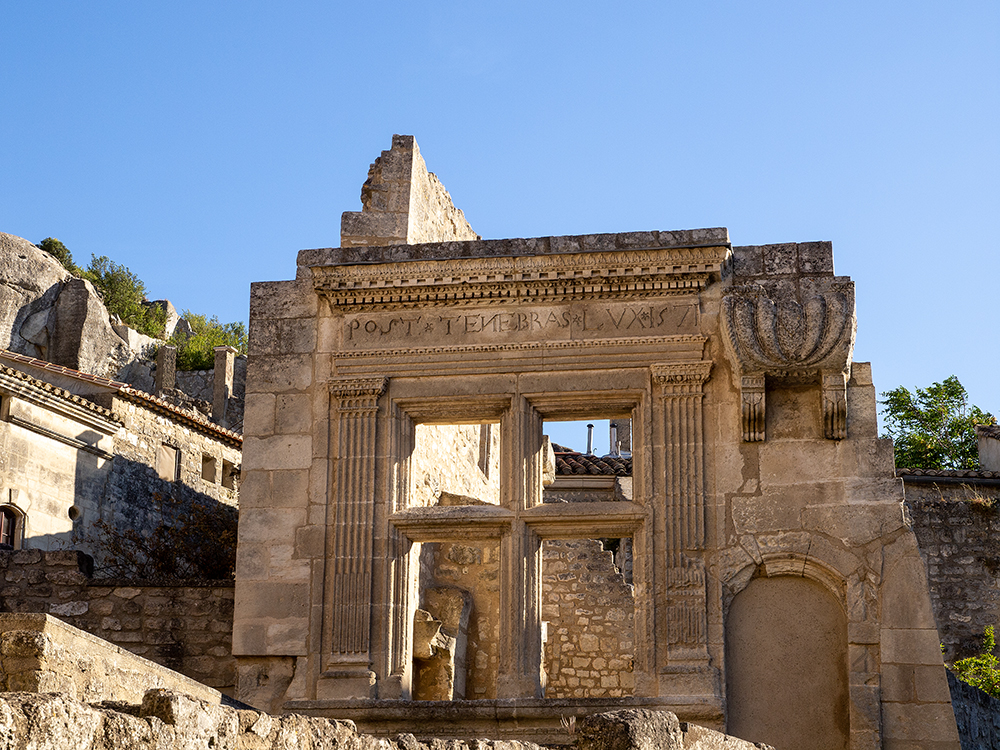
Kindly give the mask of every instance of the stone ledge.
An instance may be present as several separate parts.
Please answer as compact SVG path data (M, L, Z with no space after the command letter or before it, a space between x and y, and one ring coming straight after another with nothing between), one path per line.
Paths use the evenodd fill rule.
M666 698L652 698L508 699L437 701L408 701L375 699L353 700L289 701L282 706L282 712L318 717L333 717L354 722L360 731L380 737L391 737L401 732L414 732L419 739L469 739L477 737L489 737L501 740L525 740L544 745L572 744L573 739L566 722L579 720L591 715L626 709L639 709L676 714L681 720L722 727L724 720L721 707L713 702L696 697L671 696Z
M220 692L69 625L47 614L0 613L0 676L5 690L27 692L63 692L76 699L91 702L111 700L140 703L146 691L155 688L166 688L190 695L213 704L219 704L222 699Z
M628 250L712 247L729 245L729 236L726 227L687 230L635 232L627 233L469 241L458 241L421 244L308 249L299 252L297 262L300 268L337 265L402 262L416 260L449 260L467 258L550 255Z

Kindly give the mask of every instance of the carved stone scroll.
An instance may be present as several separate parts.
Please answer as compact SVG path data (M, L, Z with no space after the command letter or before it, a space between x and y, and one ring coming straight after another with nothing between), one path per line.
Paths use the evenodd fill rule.
M845 278L832 278L815 281L800 303L792 291L770 296L763 286L753 283L733 287L723 299L722 321L726 342L742 397L742 432L744 441L755 442L765 440L765 410L764 387L765 377L822 379L822 399L825 434L828 439L846 438L846 385L854 343L856 323L853 282Z
M375 491L376 416L379 398L387 384L387 378L361 378L330 381L330 389L337 436L333 478L333 500L335 512L330 582L332 631L330 647L337 661L368 661L372 588L372 555Z

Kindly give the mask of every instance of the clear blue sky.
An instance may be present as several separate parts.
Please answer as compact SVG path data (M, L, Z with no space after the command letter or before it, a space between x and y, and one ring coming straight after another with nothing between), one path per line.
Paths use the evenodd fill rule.
M1000 354L996 289L1000 262L994 225L1000 206L1000 2L857 2L395 2L61 2L0 0L0 230L31 239L58 236L81 262L102 253L138 272L153 296L227 320L247 319L249 282L292 278L298 249L338 245L340 212L360 209L359 193L369 164L397 133L415 134L430 169L438 174L477 232L486 238L727 226L734 244L833 240L837 270L857 283L859 327L855 359L873 362L877 389L925 384L956 373L979 405L1000 415Z

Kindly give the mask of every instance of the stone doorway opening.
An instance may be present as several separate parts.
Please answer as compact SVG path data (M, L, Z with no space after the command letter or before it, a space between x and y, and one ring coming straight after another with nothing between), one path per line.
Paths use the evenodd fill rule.
M419 700L495 699L499 659L499 601L500 547L496 539L449 539L418 544L417 602L413 622L412 699ZM499 423L475 424L417 424L414 428L414 447L410 461L411 483L408 498L408 507L500 506L501 498Z
M634 693L635 631L635 599L633 583L633 541L631 537L545 539L542 543L542 576L543 663L546 698L599 698L630 696ZM632 502L631 420L627 418L595 418L579 421L546 421L543 426L546 436L559 436L552 440L554 476L543 492L544 504Z

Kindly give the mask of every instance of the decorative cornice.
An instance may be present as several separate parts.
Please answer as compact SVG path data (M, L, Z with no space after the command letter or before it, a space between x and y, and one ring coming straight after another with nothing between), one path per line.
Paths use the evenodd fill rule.
M317 266L312 268L314 288L338 309L355 309L439 305L486 300L502 300L520 302L549 302L582 299L658 296L698 292L711 280L720 278L729 255L727 246L692 248L655 248L639 250L534 256L514 256L415 261L358 265Z
M619 339L594 339L486 344L479 345L374 349L340 350L335 353L335 359L375 359L387 357L422 357L449 354L459 355L477 353L571 349L635 346L659 346L675 344L704 344L708 337L698 334L671 336L623 338Z

